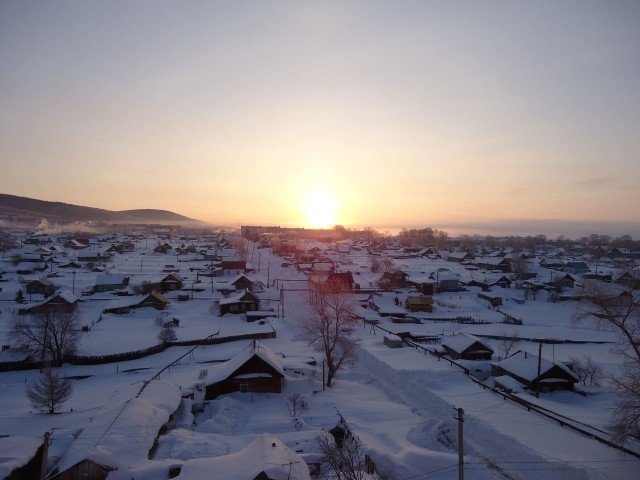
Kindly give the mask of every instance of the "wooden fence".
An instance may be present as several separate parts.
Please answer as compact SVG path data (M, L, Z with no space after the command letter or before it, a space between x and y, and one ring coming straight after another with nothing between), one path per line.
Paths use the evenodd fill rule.
M171 347L182 346L212 345L245 340L276 338L276 332L273 330L269 332L250 333L220 337L208 337L204 339L197 339L168 342L156 345L144 349L107 355L95 356L66 355L62 362L73 365L96 365L110 363L123 362L142 358L160 353ZM42 367L42 362L0 362L0 372L34 369L38 369Z

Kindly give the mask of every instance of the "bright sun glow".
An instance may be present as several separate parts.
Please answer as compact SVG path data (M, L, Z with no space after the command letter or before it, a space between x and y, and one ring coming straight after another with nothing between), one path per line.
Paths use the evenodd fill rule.
M303 201L303 211L306 218L306 223L309 227L320 228L335 226L337 218L337 209L338 205L335 196L326 190L319 188L309 191L306 195Z

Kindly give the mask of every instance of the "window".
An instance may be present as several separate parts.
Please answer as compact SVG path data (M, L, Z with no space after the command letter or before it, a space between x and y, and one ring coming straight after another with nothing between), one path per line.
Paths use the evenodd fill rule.
M248 391L248 384L240 384L240 392L243 393L247 393Z

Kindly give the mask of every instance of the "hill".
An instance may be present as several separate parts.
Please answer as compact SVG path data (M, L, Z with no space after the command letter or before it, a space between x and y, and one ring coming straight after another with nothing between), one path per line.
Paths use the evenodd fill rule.
M112 223L163 224L199 224L203 222L167 210L149 209L142 209L114 211L92 207L81 206L60 202L47 201L6 194L0 194L0 215L7 216L14 216L24 220L35 220L44 219L57 222L71 222L75 221Z

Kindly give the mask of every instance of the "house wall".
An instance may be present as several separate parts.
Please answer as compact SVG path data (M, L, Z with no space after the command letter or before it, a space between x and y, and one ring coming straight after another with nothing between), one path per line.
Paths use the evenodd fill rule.
M63 472L53 477L56 480L105 480L111 471L112 470L88 460L84 460Z

